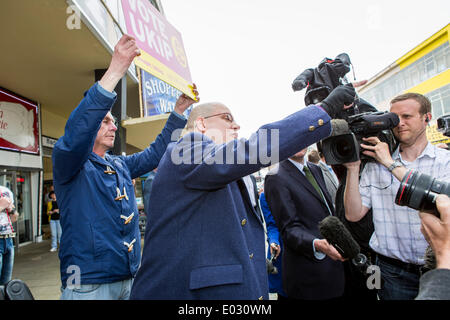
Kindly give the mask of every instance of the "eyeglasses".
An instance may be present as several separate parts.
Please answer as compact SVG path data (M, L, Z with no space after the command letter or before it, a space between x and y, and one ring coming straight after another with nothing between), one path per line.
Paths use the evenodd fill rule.
M234 120L233 116L229 113L220 113L218 114L217 114L205 117L203 118L205 119L217 116L223 115L227 116L224 118L231 123L235 122L234 121Z

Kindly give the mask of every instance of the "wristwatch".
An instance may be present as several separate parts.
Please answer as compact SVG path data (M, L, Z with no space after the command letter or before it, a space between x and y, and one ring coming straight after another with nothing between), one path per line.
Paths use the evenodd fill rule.
M391 172L396 168L404 165L399 161L395 161L388 167L388 171Z

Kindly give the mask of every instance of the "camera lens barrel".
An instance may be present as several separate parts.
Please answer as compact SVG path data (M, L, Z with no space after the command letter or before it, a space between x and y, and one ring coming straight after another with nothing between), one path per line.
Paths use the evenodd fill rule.
M435 200L438 194L446 194L450 197L450 184L446 182L438 180L428 175L419 172L415 170L411 170L406 173L397 192L395 203L401 206L406 206L421 211L433 214L439 217L439 214L436 208Z

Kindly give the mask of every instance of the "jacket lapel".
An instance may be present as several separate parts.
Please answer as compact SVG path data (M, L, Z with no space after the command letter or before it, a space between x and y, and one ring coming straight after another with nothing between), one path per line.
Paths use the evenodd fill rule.
M251 209L252 213L256 216L259 222L264 226L264 223L263 223L261 214L256 211L251 202L246 185L242 178L241 178L236 181L243 199ZM257 199L256 197L256 201L258 201Z
M307 179L304 174L300 172L298 168L288 160L286 160L279 164L286 170L287 170L290 176L294 177L298 182L302 184L303 187L319 200L323 202L323 198L319 195L315 189Z
M319 165L322 169L323 174L327 176L331 182L332 182L336 189L338 188L338 185L337 185L335 180L328 168L323 164L319 162Z
M323 179L320 179L317 174L320 172L311 168L311 164L310 166L308 162L308 167L309 167L311 172L319 185L326 200L328 204L329 208L334 208L334 205L332 204L332 200L329 195L328 192L324 192L324 190L327 190L325 185ZM322 182L323 180L323 184Z

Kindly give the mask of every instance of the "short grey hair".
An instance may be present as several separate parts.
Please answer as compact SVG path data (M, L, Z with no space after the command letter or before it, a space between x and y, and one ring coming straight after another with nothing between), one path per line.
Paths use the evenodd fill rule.
M225 105L219 102L208 102L210 103L206 103L195 106L190 113L189 117L187 122L186 129L190 131L194 129L195 125L195 121L200 117L205 117L213 115L217 108L223 106L225 107Z

